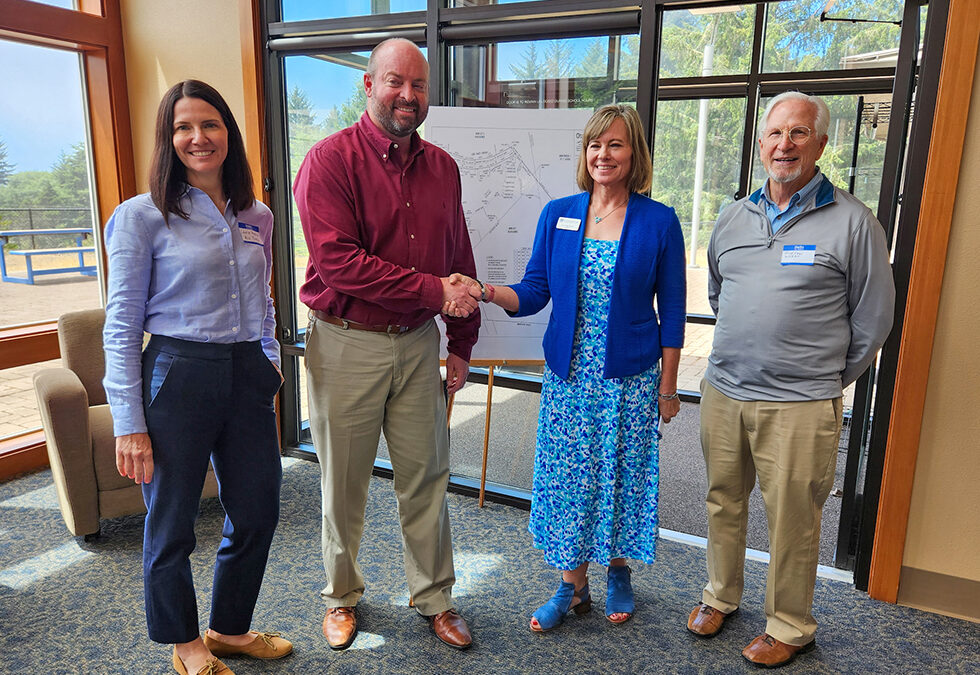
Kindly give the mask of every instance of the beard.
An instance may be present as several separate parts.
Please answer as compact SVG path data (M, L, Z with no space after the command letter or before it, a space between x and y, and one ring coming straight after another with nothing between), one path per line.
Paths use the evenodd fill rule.
M409 102L404 99L399 98L389 108L372 99L372 109L379 124L389 133L398 137L404 137L412 134L425 119L427 110L417 102ZM416 111L415 120L411 122L401 123L396 119L394 109L397 107L412 108Z
M787 173L777 173L770 165L767 169L768 178L777 183L791 183L797 180L802 175L803 167L799 166Z

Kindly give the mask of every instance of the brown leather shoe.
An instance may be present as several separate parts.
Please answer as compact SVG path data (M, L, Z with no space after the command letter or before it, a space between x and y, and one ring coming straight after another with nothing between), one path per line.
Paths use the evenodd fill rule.
M471 633L464 619L453 608L440 613L430 618L433 630L438 638L451 647L462 650L470 647L472 643Z
M195 675L230 675L234 675L233 671L218 659L213 657L207 661L206 665L197 671ZM172 664L175 671L180 675L188 675L188 671L179 657L175 646L173 651Z
M357 620L354 606L328 608L323 623L323 633L332 650L345 650L351 645L357 634Z
M721 630L726 619L736 612L738 608L727 614L704 603L699 603L690 613L687 625L689 631L699 637L706 638L711 638L718 634Z
M282 658L290 654L294 648L290 642L280 637L280 633L267 633L255 631L250 631L254 636L253 642L241 646L231 645L212 638L206 634L203 639L205 645L215 657L225 657L243 655L258 659L271 660Z
M766 633L755 638L742 652L743 657L757 666L767 668L777 668L787 664L794 660L797 655L811 651L815 645L815 639L804 645L792 645L779 641Z

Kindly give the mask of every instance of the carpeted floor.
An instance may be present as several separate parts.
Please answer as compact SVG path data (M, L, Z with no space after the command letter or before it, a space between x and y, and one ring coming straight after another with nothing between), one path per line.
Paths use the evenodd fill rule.
M633 621L614 627L602 615L605 580L601 570L592 570L592 592L597 605L586 617L570 616L564 627L545 635L533 634L525 627L530 612L550 596L558 577L529 546L526 512L495 504L479 510L474 499L449 495L456 555L458 606L474 630L474 648L458 653L437 642L424 621L408 608L394 498L389 481L373 479L360 559L369 588L359 608L361 631L350 651L331 653L319 631L324 611L317 594L323 582L319 551L319 476L316 464L286 459L281 519L254 621L256 629L278 630L295 643L295 653L279 663L227 660L236 673L756 673L738 653L763 627L764 564L747 562L744 605L715 640L698 640L684 630L687 613L697 601L704 578L703 550L663 540L657 564L633 566L638 609ZM170 673L170 647L150 642L145 635L140 569L142 516L103 522L103 536L91 544L70 536L63 526L49 472L42 472L0 484L0 673ZM980 673L980 625L873 601L846 583L820 579L815 592L815 614L820 624L816 649L782 672L794 673ZM211 569L223 515L215 499L203 503L194 566L203 629L206 625Z

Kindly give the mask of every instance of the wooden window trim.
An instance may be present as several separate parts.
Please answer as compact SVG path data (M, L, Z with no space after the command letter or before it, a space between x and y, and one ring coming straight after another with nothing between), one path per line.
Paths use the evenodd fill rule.
M0 38L42 46L66 48L80 53L85 74L85 92L91 128L91 142L99 222L105 222L117 204L136 194L136 185L123 42L120 0L80 0L81 10L70 10L22 0L0 0ZM0 330L0 369L30 364L59 357L55 322L48 322ZM33 433L0 441L0 477L46 466L46 456ZM104 247L100 252L105 266Z
M980 4L973 0L951 0L935 113L920 208L920 222L929 224L917 230L903 331L895 382L895 395L889 426L878 513L870 567L868 592L872 598L894 603L897 599L926 394L924 383L928 381L950 232L958 182L969 107L971 102L980 32Z

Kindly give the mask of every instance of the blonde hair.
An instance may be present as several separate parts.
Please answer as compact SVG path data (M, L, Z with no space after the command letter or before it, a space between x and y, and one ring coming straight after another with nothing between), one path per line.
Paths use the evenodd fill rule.
M587 152L588 144L605 133L617 118L623 120L627 130L628 140L632 153L630 173L627 179L627 189L631 192L648 193L652 183L652 163L639 115L633 107L621 104L609 104L598 109L587 123L584 129L576 176L577 184L583 191L591 192L595 183L588 171Z

